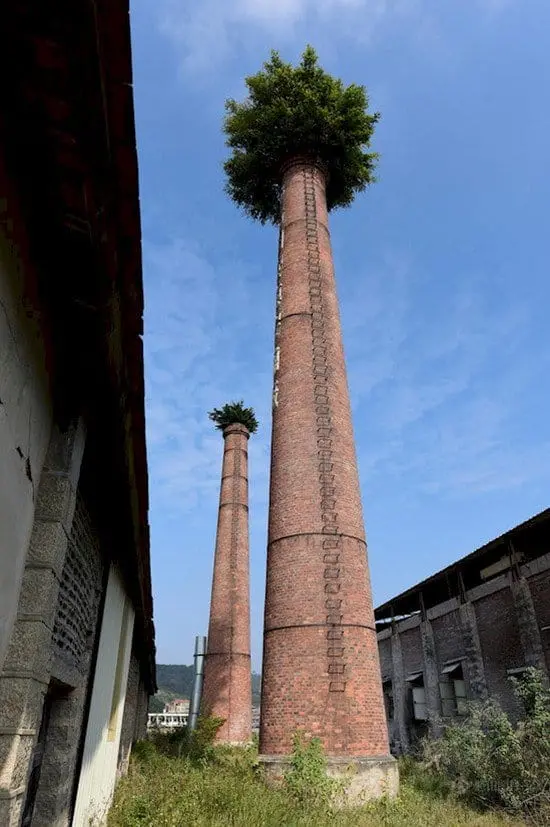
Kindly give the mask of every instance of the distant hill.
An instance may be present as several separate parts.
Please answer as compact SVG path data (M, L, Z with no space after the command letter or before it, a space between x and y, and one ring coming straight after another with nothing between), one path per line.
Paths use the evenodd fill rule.
M253 706L259 706L261 697L261 675L256 673L252 672L252 700Z
M150 699L149 712L161 712L166 703L176 698L190 698L192 689L193 665L167 665L157 664L157 675L158 693ZM259 705L260 699L261 675L252 672L252 699L253 705Z
M193 665L159 665L157 667L157 683L159 688L167 692L172 692L178 697L189 698L192 690L193 672Z

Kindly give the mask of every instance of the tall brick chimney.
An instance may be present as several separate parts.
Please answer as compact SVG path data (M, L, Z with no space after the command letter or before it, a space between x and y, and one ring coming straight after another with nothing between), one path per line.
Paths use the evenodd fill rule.
M391 766L376 638L359 483L329 231L323 167L306 158L296 158L285 166L283 174L278 280L270 499L260 738L260 750L266 762L291 752L293 733L298 730L320 738L327 754L337 764L353 758ZM380 770L395 788L398 782L396 768Z
M206 714L224 719L224 723L217 735L218 742L237 744L249 743L252 733L249 582L248 474L248 449L249 429L242 424L236 423L223 427L224 447L214 567L211 598L207 651L203 689L202 711Z

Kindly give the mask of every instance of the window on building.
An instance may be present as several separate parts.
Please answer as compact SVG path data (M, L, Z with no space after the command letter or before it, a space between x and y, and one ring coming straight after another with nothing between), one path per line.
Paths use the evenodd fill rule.
M409 685L412 697L412 710L414 719L418 721L424 721L428 720L428 714L425 687L424 684L424 677L422 672L417 672L407 676L406 680Z
M465 715L467 712L467 696L466 685L464 677L462 663L458 661L446 665L442 671L443 680L440 681L439 688L442 707L442 716L447 717L459 715Z
M388 720L393 720L394 716L394 706L393 687L391 679L385 679L383 682L383 692L386 714Z

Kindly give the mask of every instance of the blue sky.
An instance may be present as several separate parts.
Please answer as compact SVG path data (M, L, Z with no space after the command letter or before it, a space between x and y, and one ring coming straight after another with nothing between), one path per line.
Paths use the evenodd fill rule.
M349 374L375 602L381 602L547 506L550 481L549 306L550 219L549 4L543 0L186 0L134 0L132 6L135 100L141 186L146 304L146 371L154 597L159 663L191 663L194 636L207 630L222 444L205 411L239 397L255 407L262 426L250 442L251 574L253 663L260 666L264 590L276 253L276 232L246 220L224 195L221 164L225 154L221 124L225 97L243 97L245 75L256 71L273 47L294 62L309 41L317 48L325 69L368 87L372 108L382 113L374 144L381 155L378 184L332 218L332 234Z

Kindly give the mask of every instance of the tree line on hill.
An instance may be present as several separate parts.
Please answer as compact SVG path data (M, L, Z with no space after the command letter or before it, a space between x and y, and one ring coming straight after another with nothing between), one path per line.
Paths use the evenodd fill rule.
M158 692L150 699L149 712L162 712L166 703L178 698L190 698L192 689L194 667L190 665L169 665L157 664L157 678ZM261 675L252 672L252 699L253 705L260 705L260 695Z

